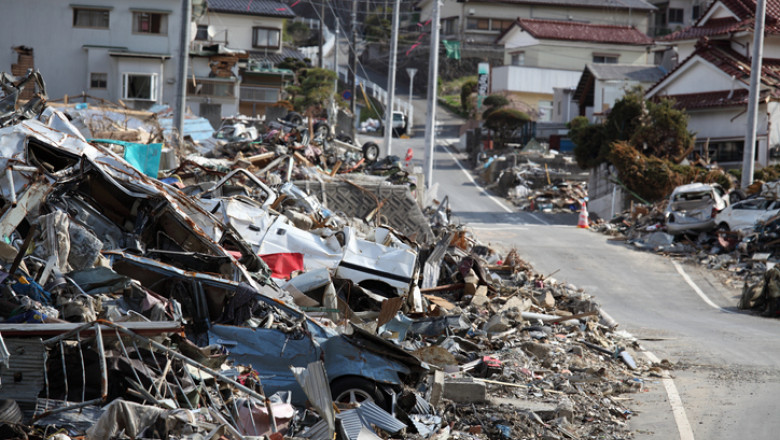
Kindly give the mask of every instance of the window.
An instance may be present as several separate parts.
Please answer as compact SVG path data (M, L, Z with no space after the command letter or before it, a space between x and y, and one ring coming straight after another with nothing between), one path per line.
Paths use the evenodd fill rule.
M278 101L279 97L279 89L251 86L240 86L240 100L247 102L260 102L273 103Z
M280 44L280 29L255 27L253 30L253 39L252 43L253 47L278 49Z
M524 52L521 52L517 53L513 53L511 56L511 65L516 66L523 66L524 64Z
M491 22L491 30L498 31L503 31L509 28L515 21L516 20L506 20L492 19Z
M132 100L138 100L157 101L157 74L147 74L127 73L123 75L123 91L122 95L123 99Z
M208 27L210 26L206 25L197 25L197 29L195 37L195 40L204 41L205 41L209 40Z
M684 10L680 8L670 8L668 11L668 22L671 23L683 23L684 15Z
M188 89L187 91L188 95L192 95L214 97L234 97L235 95L234 90L236 85L232 82L217 81L209 80L197 80L197 84L193 85L192 81L188 81Z
M447 35L452 35L457 33L457 18L450 18L448 19L442 20L441 24L442 26L442 34Z
M599 54L594 54L592 59L593 63L610 64L618 64L619 55Z
M700 18L702 9L701 5L694 5L692 9L692 20L696 20Z
M490 30L490 19L486 18L467 18L467 29L472 30L483 30L487 31Z
M73 27L93 28L100 29L109 29L109 10L104 9L73 8Z
M163 35L167 35L167 14L150 12L133 12L133 32L136 33Z
M107 89L107 73L90 73L90 88L95 89Z

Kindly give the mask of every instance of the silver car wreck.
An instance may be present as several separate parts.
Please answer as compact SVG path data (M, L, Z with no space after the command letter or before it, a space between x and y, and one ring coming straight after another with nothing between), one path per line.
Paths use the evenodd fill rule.
M692 183L677 187L671 194L665 213L666 227L668 233L672 235L680 235L686 233L695 233L709 231L715 228L715 216L730 204L725 190L718 184Z

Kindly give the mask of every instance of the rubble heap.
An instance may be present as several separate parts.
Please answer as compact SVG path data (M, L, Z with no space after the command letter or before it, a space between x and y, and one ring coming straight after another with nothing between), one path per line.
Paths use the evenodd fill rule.
M348 216L293 184L291 173L270 175L239 160L192 157L173 170L159 170L129 153L150 146L116 139L88 140L64 113L46 106L42 80L37 83L37 97L21 107L15 96L26 80L6 79L0 126L0 165L4 171L0 219L0 437L4 438L89 438L242 439L251 437L328 439L385 438L629 438L627 420L632 414L621 394L642 391L645 377L662 375L661 366L647 366L635 358L636 342L624 336L585 291L535 272L513 252L503 255L475 241L462 226L449 225L446 203L419 213L430 233L415 240L382 223L381 205L362 217Z

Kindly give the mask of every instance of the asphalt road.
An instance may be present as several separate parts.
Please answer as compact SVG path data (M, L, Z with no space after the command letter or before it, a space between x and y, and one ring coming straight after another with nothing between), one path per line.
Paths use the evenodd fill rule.
M605 310L620 323L619 328L636 336L653 359L667 359L676 366L671 372L672 380L646 379L646 392L630 395L627 404L637 414L628 421L638 439L780 439L780 418L773 414L780 390L780 321L741 313L735 307L740 292L724 283L725 275L713 273L696 265L633 249L598 233L576 228L577 215L551 215L516 211L508 203L490 195L472 180L456 159L463 156L443 145L455 141L459 121L439 108L439 141L434 156L434 182L438 184L437 199L448 195L456 221L466 224L480 240L505 251L514 247L539 273L552 274L558 280L576 285L595 297ZM408 147L414 150L414 163L423 165L423 121L417 121L418 133L413 139L393 139L393 153L403 156ZM418 115L425 115L424 101L420 100Z

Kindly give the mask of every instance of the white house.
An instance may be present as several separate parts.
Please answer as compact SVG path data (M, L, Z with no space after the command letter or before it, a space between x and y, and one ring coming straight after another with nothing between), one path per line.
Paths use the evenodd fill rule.
M0 39L5 50L0 51L0 70L7 71L18 61L17 54L11 47L24 46L33 50L31 63L43 74L50 99L85 94L115 102L121 100L130 107L147 108L154 104L172 103L175 98L177 55L180 51L179 43L181 2L177 0L86 0L75 3L45 0L3 1L4 22L0 29Z
M222 53L204 53L209 60L209 69L203 69L203 60L193 62L193 67L200 66L194 75L203 83L226 83L232 79L234 87L239 87L239 92L226 97L200 96L200 108L213 113L220 112L224 116L240 113L251 116L263 115L266 108L280 100L285 85L292 77L291 71L275 68L277 64L287 57L302 59L303 55L296 50L284 47L282 40L284 21L297 17L291 8L283 2L270 0L208 0L208 13L197 21L196 46L202 48L223 47ZM234 51L236 76L225 78L215 78L211 71L215 55L222 62L227 61L224 51ZM214 98L220 98L222 102L216 102ZM227 87L221 90L227 93Z
M599 122L613 106L615 102L619 100L625 95L625 91L637 87L642 87L645 91L656 83L667 73L663 68L653 65L592 64L588 64L583 71L574 93L573 99L577 101L577 111L574 116L585 116L593 123Z
M285 83L291 76L290 72L273 67L286 56L302 59L302 54L284 47L282 41L284 21L296 16L289 6L279 1L267 0L208 0L207 13L197 19L193 45L192 72L194 79L188 87L188 101L195 112L209 119L215 127L222 117L240 114L254 116L263 114L266 107L280 101Z
M506 65L492 68L491 91L508 95L537 110L539 121L553 121L553 101L555 88L570 88L575 86L579 80L584 66L589 63L647 65L653 40L634 27L584 23L569 21L539 20L518 18L496 41L504 47Z
M695 25L671 34L662 40L675 46L681 60L678 66L646 93L648 98L670 97L676 100L678 108L684 108L689 115L689 129L697 135L696 149L702 156L706 145L708 156L723 166L739 166L742 160L746 130L746 110L750 78L755 4L752 0L716 0ZM765 37L760 86L760 103L757 115L757 169L780 159L780 57L780 0L768 0Z
M561 0L549 1L527 0L443 0L440 12L442 39L461 41L463 56L473 56L487 59L502 58L502 45L495 39L509 28L518 17L528 19L562 21L600 25L635 27L642 33L647 33L656 7L644 0ZM418 0L417 5L420 9L421 21L425 22L431 17L434 0Z

